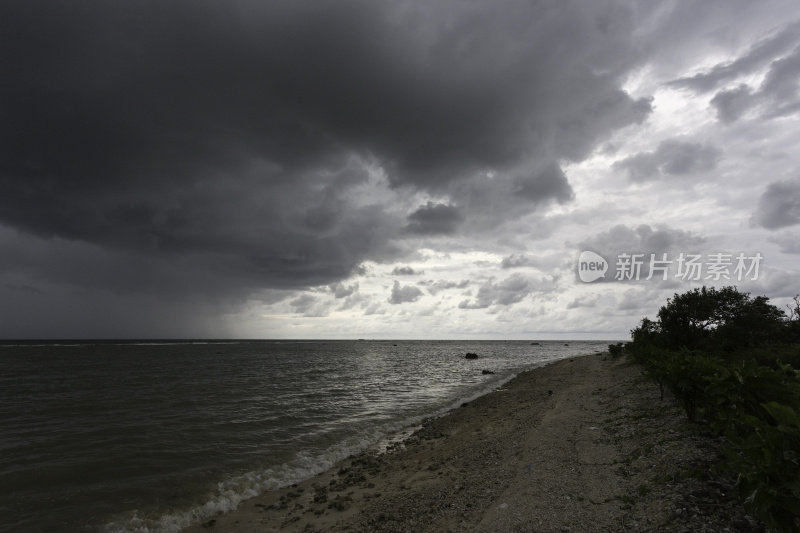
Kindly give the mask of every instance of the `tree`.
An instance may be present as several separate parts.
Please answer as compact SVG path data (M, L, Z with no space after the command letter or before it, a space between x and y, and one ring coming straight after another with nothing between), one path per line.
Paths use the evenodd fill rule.
M730 286L719 289L712 287L697 288L682 294L676 294L658 311L658 321L654 322L644 319L641 326L632 332L634 343L643 341L673 350L680 348L730 351L753 346L778 339L784 330L785 314L782 310L768 303L768 298L760 296L754 298Z
M742 303L726 321L718 326L715 335L715 340L726 351L732 351L743 347L747 348L782 340L786 324L784 311L770 304L768 298L764 296L759 296L752 299L745 299Z
M661 332L660 324L644 317L641 322L640 326L631 331L632 342L637 345L651 345L656 344Z

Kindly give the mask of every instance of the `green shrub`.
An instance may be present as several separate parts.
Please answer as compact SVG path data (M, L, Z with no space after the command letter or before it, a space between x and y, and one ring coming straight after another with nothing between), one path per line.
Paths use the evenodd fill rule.
M728 442L726 453L729 459L728 466L738 473L737 488L749 511L762 518L767 525L779 531L800 531L800 467L798 463L800 447L800 418L797 411L788 406L772 401L760 405L768 417L762 418L751 415L745 415L739 418L727 434Z
M800 344L794 336L800 324L800 308L791 309L788 319L764 297L751 298L732 287L720 289L696 289L668 300L659 312L657 322L644 318L640 326L632 331L632 342L609 351L613 354L623 352L642 365L662 389L669 388L684 408L689 420L707 425L725 438L726 466L738 475L737 488L748 510L763 519L768 526L779 531L800 531L800 373Z
M624 346L622 342L614 344L610 344L608 347L609 354L614 358L618 358L623 354L624 350Z

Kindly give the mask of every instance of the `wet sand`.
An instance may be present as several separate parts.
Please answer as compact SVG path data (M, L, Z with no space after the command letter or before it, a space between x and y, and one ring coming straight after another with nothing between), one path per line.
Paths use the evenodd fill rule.
M427 531L509 532L514 531L760 531L760 527L745 514L732 494L731 480L710 472L719 454L720 441L690 425L669 398L662 400L657 386L645 379L639 366L599 354L565 360L521 374L500 389L426 423L419 430L384 454L369 451L347 459L328 472L294 486L263 494L242 504L236 511L220 515L184 531L188 533L208 532Z

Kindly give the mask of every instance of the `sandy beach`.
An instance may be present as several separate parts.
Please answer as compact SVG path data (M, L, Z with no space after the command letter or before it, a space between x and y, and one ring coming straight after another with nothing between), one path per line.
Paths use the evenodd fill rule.
M719 454L720 441L691 425L668 396L661 400L658 387L644 377L639 366L598 354L565 360L521 374L504 387L437 418L426 421L418 431L383 454L371 450L350 458L324 474L285 489L269 492L243 503L238 509L184 530L188 533L214 532L421 531L519 532L714 531L761 531L759 524L746 515L732 493L732 479L711 469Z

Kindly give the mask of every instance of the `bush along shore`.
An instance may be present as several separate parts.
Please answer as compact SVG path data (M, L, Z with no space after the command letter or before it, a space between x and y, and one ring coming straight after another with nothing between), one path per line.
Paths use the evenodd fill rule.
M800 297L796 297L786 313L763 296L752 297L734 287L714 288L704 287L671 297L660 309L656 321L645 318L632 332L632 342L610 345L609 350L614 357L624 355L641 364L663 390L668 388L681 404L689 421L703 426L724 439L724 458L719 466L737 476L736 487L747 511L758 517L773 531L800 532L800 361Z

